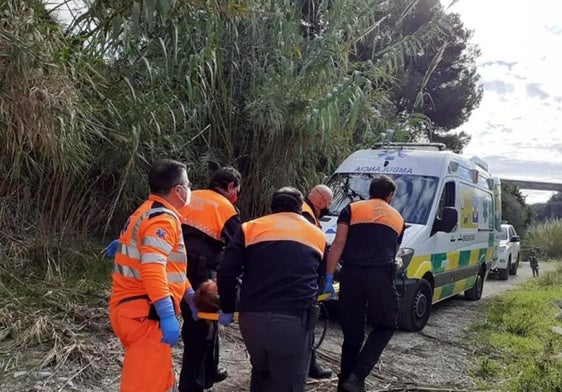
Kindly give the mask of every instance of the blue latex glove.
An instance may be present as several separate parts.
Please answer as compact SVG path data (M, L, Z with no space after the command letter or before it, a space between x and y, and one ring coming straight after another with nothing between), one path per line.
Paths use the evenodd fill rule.
M233 324L234 320L234 314L232 313L223 313L222 310L219 310L219 316L218 323L222 325L229 325Z
M331 300L335 298L336 296L335 291L333 287L333 274L327 274L326 277L326 281L324 291L324 293L330 293L330 298L329 296L328 300Z
M187 302L192 313L192 317L194 321L195 321L199 320L198 313L199 311L195 302L195 292L193 288L189 288L184 294L183 299Z
M106 248L106 252L105 250L106 255L110 258L114 258L116 253L119 242L118 238L117 240L113 240Z
M154 303L155 308L160 318L160 326L163 336L161 342L174 346L179 339L180 333L180 328L179 323L175 314L175 310L172 301L170 297L166 297L159 300Z

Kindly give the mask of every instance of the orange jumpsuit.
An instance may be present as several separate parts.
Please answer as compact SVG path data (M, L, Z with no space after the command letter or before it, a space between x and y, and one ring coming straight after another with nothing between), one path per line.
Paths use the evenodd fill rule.
M171 296L177 314L180 313L179 303L190 284L186 276L187 260L178 211L162 198L151 194L148 199L130 216L120 234L112 280L112 288L109 305L109 314L112 327L125 349L120 392L154 392L177 391L176 386L170 345L161 342L162 336L158 321L153 317L156 313L151 311L151 304L163 298Z

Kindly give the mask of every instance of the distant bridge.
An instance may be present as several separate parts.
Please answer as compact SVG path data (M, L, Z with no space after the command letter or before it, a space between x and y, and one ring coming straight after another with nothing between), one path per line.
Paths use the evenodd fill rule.
M562 183L558 183L537 181L518 180L512 179L508 179L500 178L501 183L505 184L516 185L519 189L534 190L551 191L562 192Z

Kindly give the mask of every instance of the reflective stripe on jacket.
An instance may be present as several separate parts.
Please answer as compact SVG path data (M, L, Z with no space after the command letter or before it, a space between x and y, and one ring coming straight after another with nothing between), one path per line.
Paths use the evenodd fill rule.
M152 303L167 296L173 296L177 314L179 312L179 303L185 291L190 285L186 276L187 262L186 251L182 234L178 211L162 198L151 194L148 199L130 216L121 233L115 257L114 270L112 276L112 292L110 300L110 307L132 297L147 295Z

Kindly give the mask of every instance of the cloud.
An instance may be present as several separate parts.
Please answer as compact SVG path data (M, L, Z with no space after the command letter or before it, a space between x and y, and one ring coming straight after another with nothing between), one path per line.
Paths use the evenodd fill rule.
M540 88L540 84L534 83L528 83L526 86L526 92L529 97L533 98L535 97L540 99L543 100L549 97L550 95L545 92Z
M481 66L485 67L488 66L492 66L497 65L501 66L506 67L511 71L511 68L516 65L517 65L517 62L510 62L499 60L495 60L497 61L488 61L481 64Z
M509 94L513 92L514 88L512 84L510 83L505 82L501 80L492 80L494 81L485 82L483 85L485 90L495 92L501 95Z
M560 19L561 1L545 0L535 0L532 6L524 2L509 0L467 0L456 2L452 10L459 13L466 27L474 30L473 40L480 46L481 52L478 62L478 70L485 90L480 106L472 112L470 119L459 128L471 135L472 140L464 149L467 156L476 155L488 162L492 171L501 178L526 179L538 181L562 182L562 133L559 128L562 121L562 83L558 83L562 61L562 23ZM502 21L502 34L498 34L498 20ZM540 199L541 192L535 191L532 199Z
M486 122L487 129L491 129L495 131L494 132L498 131L499 132L506 133L508 134L513 132L513 130L509 128L504 124L499 124L489 121Z
M562 36L562 26L558 25L547 25L546 27L545 25L545 30L550 33L557 36Z
M512 159L508 157L497 155L492 155L488 156L481 156L489 165L491 172L500 177L514 179L527 180L560 182L559 169L561 165L554 163L544 160L538 161L534 160L535 156L530 156L528 160L522 159Z

